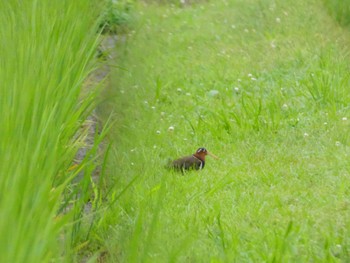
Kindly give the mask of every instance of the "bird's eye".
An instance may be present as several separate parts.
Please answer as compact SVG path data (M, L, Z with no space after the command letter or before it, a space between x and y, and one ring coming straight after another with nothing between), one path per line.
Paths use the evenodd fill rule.
M204 153L208 151L204 148L199 148L197 151L197 153L204 152Z

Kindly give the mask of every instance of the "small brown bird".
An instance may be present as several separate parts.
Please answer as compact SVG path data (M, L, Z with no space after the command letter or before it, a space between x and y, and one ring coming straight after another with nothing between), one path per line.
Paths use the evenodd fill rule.
M205 164L205 159L206 155L209 155L217 159L219 158L213 154L212 154L202 147L197 150L193 155L184 157L181 158L173 161L169 164L170 167L176 170L183 172L186 170L200 170L204 168Z

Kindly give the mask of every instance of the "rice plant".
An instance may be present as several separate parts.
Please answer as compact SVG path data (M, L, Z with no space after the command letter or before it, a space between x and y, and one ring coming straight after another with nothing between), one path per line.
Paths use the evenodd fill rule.
M0 91L0 120L2 124L0 128L0 160L1 166L0 195L0 262L68 262L76 252L78 224L82 219L81 211L88 198L91 172L96 165L96 142L80 165L74 165L74 159L78 149L84 146L86 133L85 121L93 108L96 95L95 88L82 92L88 76L95 67L94 58L98 35L96 31L100 5L99 1L0 1L0 21L3 26L0 35L2 40L0 44L0 76L1 80ZM83 173L83 177L72 185L72 179Z

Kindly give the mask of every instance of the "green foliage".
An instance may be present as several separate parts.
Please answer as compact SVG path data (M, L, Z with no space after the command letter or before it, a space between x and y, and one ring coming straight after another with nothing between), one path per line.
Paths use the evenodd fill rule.
M144 0L143 2L154 4L163 5L171 5L181 7L190 6L196 4L208 2L207 0Z
M0 158L1 168L0 191L0 262L67 262L72 260L77 244L77 238L82 218L81 212L91 193L89 188L92 170L96 167L97 145L100 141L99 135L91 147L81 165L73 166L73 161L78 149L84 146L88 128L85 121L95 105L95 88L82 92L83 85L94 66L93 59L97 45L96 20L100 8L97 1L80 1L55 0L51 1L0 1L0 22L4 26L0 32L1 41L0 46L0 76L1 80L0 91L0 135Z
M324 0L325 5L329 12L341 25L346 26L350 26L350 1L348 0Z
M133 1L129 0L106 0L106 6L105 11L101 19L100 26L103 33L123 33L127 30L130 19L130 15L133 3Z
M114 143L106 168L115 180L110 195L91 232L91 242L102 249L107 262L330 262L349 262L349 188L349 91L349 58L347 46L349 35L329 15L321 1L229 1L221 0L180 8L174 5L141 4L135 7L135 32L130 32L127 40L118 46L118 66L111 78L111 88L105 94L111 108L115 113L116 124L109 137ZM218 161L208 158L204 171L187 173L183 176L164 169L167 159L193 153L201 145L220 157Z
M319 107L333 108L335 110L347 107L350 97L348 90L350 82L349 74L343 74L349 70L349 65L346 60L340 59L334 51L330 50L325 54L321 53L315 60L315 68L310 68L309 77L304 84L307 88L312 98Z

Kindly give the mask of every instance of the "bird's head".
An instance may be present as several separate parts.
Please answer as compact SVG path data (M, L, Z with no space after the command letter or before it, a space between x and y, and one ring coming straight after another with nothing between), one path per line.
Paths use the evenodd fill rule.
M203 160L204 160L206 155L209 155L216 159L218 159L218 157L213 154L209 152L208 152L206 148L201 147L200 149L199 147L194 155L195 156L198 158L202 159Z

